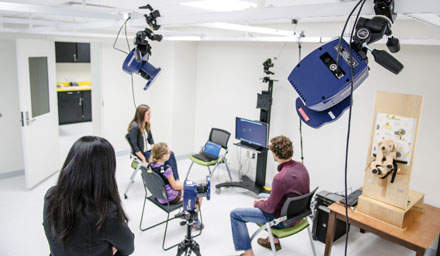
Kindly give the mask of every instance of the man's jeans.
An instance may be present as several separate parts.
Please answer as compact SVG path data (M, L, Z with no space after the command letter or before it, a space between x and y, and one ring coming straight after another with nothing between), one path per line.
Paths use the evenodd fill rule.
M251 249L251 243L249 234L247 229L246 222L250 222L258 224L264 224L275 219L275 215L267 213L257 208L238 208L233 210L230 214L232 231L235 250L247 250ZM257 196L258 199L267 198L271 195L266 193L262 193ZM281 229L283 228L290 227L282 223L272 227Z
M245 222L250 222L258 224L264 224L274 219L276 217L272 214L266 213L261 210L257 208L237 208L230 212L232 232L235 249L236 251L243 250L247 250L251 249L251 242L247 227Z

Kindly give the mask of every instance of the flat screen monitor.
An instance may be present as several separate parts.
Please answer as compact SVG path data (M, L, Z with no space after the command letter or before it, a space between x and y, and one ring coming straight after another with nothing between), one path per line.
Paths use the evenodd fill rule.
M236 117L236 131L235 135L236 139L240 140L240 141L250 145L251 146L259 148L260 147L267 148L268 134L268 124L263 122L254 121L238 117Z

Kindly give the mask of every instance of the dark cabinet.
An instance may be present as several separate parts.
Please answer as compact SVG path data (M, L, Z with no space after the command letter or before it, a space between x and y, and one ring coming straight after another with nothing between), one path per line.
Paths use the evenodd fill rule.
M92 121L92 117L91 94L91 90L86 90L88 91L82 91L82 117L83 121Z
M84 90L82 91L66 91L58 92L58 105L59 125L90 121L92 121L91 104L91 90Z
M88 43L61 42L60 42L55 42L56 60L57 63L90 63L90 44Z

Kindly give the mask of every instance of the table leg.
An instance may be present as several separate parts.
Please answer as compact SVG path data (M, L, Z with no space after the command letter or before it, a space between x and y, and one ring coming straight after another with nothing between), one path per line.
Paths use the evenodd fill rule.
M425 249L421 248L420 248L416 250L416 256L424 256L425 252Z
M327 229L326 242L325 251L324 256L329 256L331 252L331 248L334 240L335 229L336 225L336 214L334 211L330 211L329 216Z
M437 254L435 255L440 256L440 234L438 238L438 239Z

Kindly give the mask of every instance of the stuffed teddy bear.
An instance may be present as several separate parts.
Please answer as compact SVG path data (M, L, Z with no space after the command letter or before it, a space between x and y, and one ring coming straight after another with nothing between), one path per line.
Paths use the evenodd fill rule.
M395 142L391 139L384 139L384 140L378 143L378 145L376 153L376 158L370 165L373 174L377 174L381 175L385 173L393 168L393 160L395 160L397 155L396 146Z

